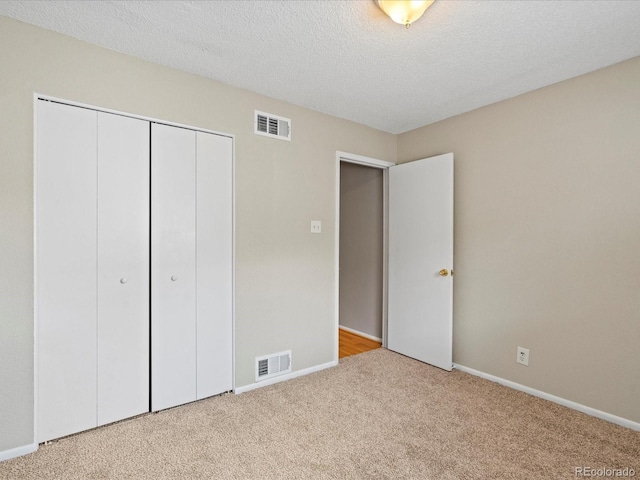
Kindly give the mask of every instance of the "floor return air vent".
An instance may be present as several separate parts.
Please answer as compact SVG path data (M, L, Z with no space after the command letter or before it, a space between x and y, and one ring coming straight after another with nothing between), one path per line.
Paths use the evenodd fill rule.
M260 381L280 375L291 372L291 350L264 356L256 357L256 367L255 382Z
M255 110L254 119L254 132L259 135L262 135L283 140L291 141L291 121L290 119L267 113Z

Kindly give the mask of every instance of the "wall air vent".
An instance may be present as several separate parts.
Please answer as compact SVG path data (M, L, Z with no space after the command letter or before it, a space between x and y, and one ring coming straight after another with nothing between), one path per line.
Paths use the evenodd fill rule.
M291 372L291 350L260 357L256 357L255 381L257 382L280 375Z
M291 141L291 121L290 119L267 113L256 110L254 120L254 132L259 135L262 135L283 140Z

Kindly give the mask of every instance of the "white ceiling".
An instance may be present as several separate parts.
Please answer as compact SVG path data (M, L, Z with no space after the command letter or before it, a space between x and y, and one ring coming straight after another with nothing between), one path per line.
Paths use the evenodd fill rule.
M105 47L380 129L392 133L399 133L640 55L640 1L512 0L439 0L408 30L387 18L372 0L321 0L235 1L0 1L0 15L5 15Z

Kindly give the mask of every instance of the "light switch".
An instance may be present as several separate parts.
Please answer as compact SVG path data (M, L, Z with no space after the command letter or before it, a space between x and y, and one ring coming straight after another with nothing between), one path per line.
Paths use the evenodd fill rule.
M311 233L321 233L321 221L311 221Z

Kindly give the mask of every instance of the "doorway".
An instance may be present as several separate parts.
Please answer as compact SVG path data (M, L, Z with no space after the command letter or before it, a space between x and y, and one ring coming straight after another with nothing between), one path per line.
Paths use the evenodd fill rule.
M381 346L382 338L383 233L383 175L381 170L367 166L346 162L340 162L340 237L339 330L339 358L361 353Z
M380 165L362 161L362 157L346 155L337 158L338 190L339 195L337 205L338 285L337 307L338 329L338 359L379 348L383 345L386 302L385 294L386 254L385 210L386 206L386 167L391 164Z
M453 293L453 153L442 154L398 165L392 163L337 151L336 155L335 292L335 361L339 357L340 297L341 266L340 243L340 183L341 162L354 163L382 169L383 187L383 269L382 346L399 353L449 371L452 367Z

